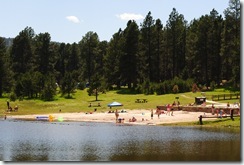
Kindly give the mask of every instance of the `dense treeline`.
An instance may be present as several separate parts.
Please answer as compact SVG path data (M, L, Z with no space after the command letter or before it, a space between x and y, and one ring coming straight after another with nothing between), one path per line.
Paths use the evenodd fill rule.
M198 87L209 87L213 88L224 80L235 89L239 89L240 83L240 0L230 0L229 6L224 12L224 19L214 8L210 13L188 23L182 14L179 14L174 7L165 25L162 24L160 19L154 19L150 11L141 24L137 25L135 21L131 20L127 22L127 26L124 30L120 29L114 34L109 42L105 41L99 41L99 36L94 32L89 32L83 37L79 43L68 44L51 42L51 37L49 33L44 33L36 34L31 27L27 27L14 38L12 46L9 48L5 47L4 39L0 37L0 97L4 93L10 93L13 98L17 97L40 98L46 100L52 100L56 93L57 86L63 94L70 97L75 88L79 88L83 89L89 83L89 95L108 90L115 86L120 87L126 85L132 90L136 92L148 94L154 93L161 94L176 92L180 92L191 91L193 86L197 84Z

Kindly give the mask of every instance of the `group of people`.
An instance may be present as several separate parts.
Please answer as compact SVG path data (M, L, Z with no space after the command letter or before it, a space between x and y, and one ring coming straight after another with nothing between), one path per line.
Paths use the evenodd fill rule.
M129 122L134 122L138 120L133 116L132 119L129 119Z
M172 104L167 104L166 107L166 113L163 111L165 110L159 110L161 109L157 108L155 113L158 115L158 119L159 119L161 114L165 114L170 116L173 116L174 107L177 106L181 105L180 104L180 103L178 100L176 104L175 100ZM151 109L151 119L153 119L153 109Z
M7 101L7 111L11 112L14 111L18 111L18 106L16 105L13 110L12 106L11 108L9 101Z
M212 104L211 109L211 111L212 115L216 115L214 114L218 115L216 116L222 118L224 116L222 115L227 115L227 114L224 110L224 108L217 108L213 105L215 104ZM231 114L231 110L233 110L230 106L229 102L228 101L226 106L227 112L229 110L230 111L229 114ZM238 113L239 115L239 110ZM239 106L238 107L239 109Z
M166 114L165 111L158 108L157 108L155 113L153 109L151 109L151 111L150 116L152 120L154 116L154 114L158 114L157 115L159 120L161 114L165 114L171 116L173 116L174 108L175 107L180 105L179 100L176 104L175 100L172 104L167 104L166 107ZM225 113L224 109L219 108L215 108L214 104L212 104L212 114L214 115L216 112L217 116L222 117L224 115L226 115L226 111ZM119 113L117 109L116 108L115 115L116 119L116 123L117 123L120 122L118 123L124 122L124 118L120 119L119 118ZM133 116L130 120L129 118L129 122L134 122L138 120L134 117ZM231 109L230 106L229 101L227 104L227 108L230 109ZM144 118L141 120L144 121ZM110 111L109 113L111 113Z
M124 120L124 118L119 118L119 113L117 109L115 111L116 123L124 123L125 118ZM129 122L135 122L138 120L133 116L130 120L129 118ZM124 110L122 111L120 112L127 112Z

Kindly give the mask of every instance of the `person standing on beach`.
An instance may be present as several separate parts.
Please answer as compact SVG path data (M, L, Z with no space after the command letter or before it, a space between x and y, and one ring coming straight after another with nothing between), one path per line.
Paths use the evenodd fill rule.
M118 121L119 114L117 108L115 112L116 120L116 124Z
M170 111L171 107L169 103L166 108L167 110L166 116L167 114L170 115Z
M158 116L158 120L160 118L161 110L158 108L157 107L157 112L156 112Z
M151 109L151 119L153 119L153 109Z
M218 118L220 116L218 116L220 111L218 110L220 109L216 108L216 114Z
M212 105L212 115L216 114L215 113L214 110L215 112L215 108L213 103Z
M8 100L7 99L7 103L8 111L10 106L10 105Z
M228 101L227 106L227 110L230 110L230 105Z

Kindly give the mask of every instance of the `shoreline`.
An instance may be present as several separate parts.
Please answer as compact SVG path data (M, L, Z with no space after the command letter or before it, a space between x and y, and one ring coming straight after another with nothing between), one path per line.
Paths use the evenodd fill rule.
M214 116L210 113L198 112L191 112L179 110L180 111L173 111L173 116L166 114L166 111L158 116L154 111L153 117L151 120L151 110L126 110L125 108L124 112L120 112L119 115L118 119L121 119L122 123L122 124L139 125L157 125L168 124L184 122L195 122L199 121L198 117L205 114L207 116ZM116 120L115 113L101 112L83 113L85 112L67 113L63 113L59 112L61 113L43 114L20 115L8 115L6 120L10 119L19 120L25 120L38 121L36 117L43 117L45 118L47 122L50 117L51 117L52 121L55 122L68 122L66 121L75 122L97 122L116 123ZM130 121L134 116L137 120L134 122L130 122ZM207 118L209 119L204 119L207 120L214 120L217 118Z

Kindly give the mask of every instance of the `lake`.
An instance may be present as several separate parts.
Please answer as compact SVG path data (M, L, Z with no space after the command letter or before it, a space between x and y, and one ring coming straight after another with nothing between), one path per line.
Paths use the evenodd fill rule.
M3 161L215 161L232 161L241 162L241 143L240 141L241 135L231 128L205 128L204 126L194 127L165 126L133 125L110 123L80 122L56 122L34 121L0 120L0 160Z

